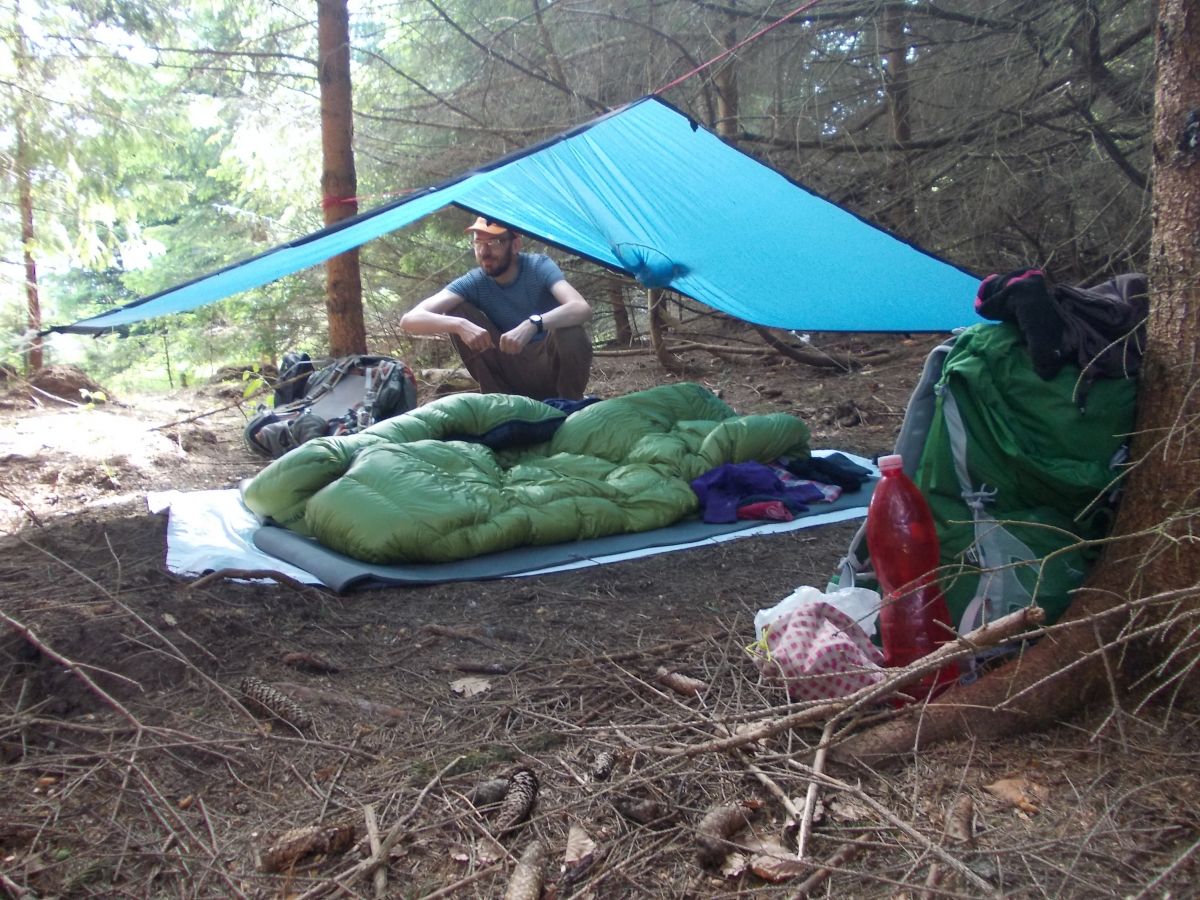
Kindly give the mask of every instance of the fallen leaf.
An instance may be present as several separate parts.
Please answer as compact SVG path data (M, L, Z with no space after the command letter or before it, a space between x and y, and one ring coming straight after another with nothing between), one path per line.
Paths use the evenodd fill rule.
M472 676L468 676L450 683L450 688L454 694L464 697L471 697L487 691L491 689L492 685L491 681L484 678Z
M564 863L566 867L581 864L591 857L597 846L585 829L576 824L572 824L569 829L564 854Z
M491 865L507 857L507 852L501 844L490 836L485 836L480 839L476 852L476 858L479 865L484 866Z
M794 852L790 851L778 842L770 840L759 840L747 845L752 852L749 865L751 870L756 876L773 883L780 883L808 873L812 866L799 860Z
M737 878L743 876L749 865L749 860L747 856L740 852L734 851L727 856L721 866L720 870L721 874L727 878Z
M1021 777L1001 779L983 788L994 796L1010 804L1029 815L1037 814L1039 810L1036 800L1045 794L1045 788Z
M284 654L281 660L284 664L302 671L317 674L333 674L339 671L338 667L320 655L296 651Z
M829 813L833 819L851 822L858 822L871 819L873 815L872 811L864 804L859 803L850 798L840 797L831 800L827 808Z

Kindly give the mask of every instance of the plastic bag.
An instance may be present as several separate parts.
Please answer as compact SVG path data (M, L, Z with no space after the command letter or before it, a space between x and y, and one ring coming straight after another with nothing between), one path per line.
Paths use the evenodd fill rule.
M813 700L839 698L879 682L884 676L882 653L869 639L875 630L875 621L881 601L876 592L863 588L845 588L825 593L815 588L806 586L799 588L774 607L759 611L755 617L756 643L749 648L766 678L783 681L792 699Z

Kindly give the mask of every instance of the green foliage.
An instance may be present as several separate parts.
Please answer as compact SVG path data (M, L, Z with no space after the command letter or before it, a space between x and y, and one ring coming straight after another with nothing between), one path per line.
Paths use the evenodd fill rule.
M1038 262L1063 280L1080 281L1145 265L1149 223L1146 188L1152 58L1149 0L1101 0L1055 4L997 0L971 14L939 4L895 4L902 51L888 56L894 36L879 5L831 4L774 28L665 93L666 98L711 127L731 108L728 134L740 146L855 211L969 267L991 272ZM179 284L320 228L321 164L315 30L311 11L264 3L81 0L65 5L34 1L0 12L0 113L27 128L35 196L35 240L46 323L70 321ZM351 13L358 190L364 210L526 146L686 75L783 13L775 5L629 4L476 3L471 0L363 0ZM227 361L273 363L286 349L324 344L323 273L315 269L209 307L68 352L117 377L172 383L175 372L210 373ZM450 210L361 248L365 311L373 340L392 346L397 315L472 264L460 246L463 211ZM7 331L6 358L19 351L24 321L19 272L11 271L0 323ZM11 207L0 213L6 260L20 260L19 224ZM898 143L894 87L901 76L907 89L906 142ZM12 129L0 130L0 159L15 159ZM15 170L4 164L0 176L11 192ZM729 74L737 90L721 97Z
M244 383L243 394L243 399L247 399L256 394L266 392L270 387L270 385L263 376L258 364L254 364L252 369L242 372L242 379Z

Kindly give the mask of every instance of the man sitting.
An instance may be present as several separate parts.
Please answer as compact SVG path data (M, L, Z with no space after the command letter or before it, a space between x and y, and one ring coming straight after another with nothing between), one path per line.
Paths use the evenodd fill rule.
M583 326L592 316L591 306L565 278L557 264L546 255L520 252L520 235L481 216L466 229L479 267L448 284L444 289L420 302L400 320L401 329L411 334L449 334L463 362L484 393L512 393L540 400L554 397L581 399L588 384L592 357L592 344Z

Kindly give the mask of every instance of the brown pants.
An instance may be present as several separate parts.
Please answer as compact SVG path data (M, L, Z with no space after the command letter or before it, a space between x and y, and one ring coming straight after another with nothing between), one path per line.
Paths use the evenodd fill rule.
M538 400L556 397L579 399L583 397L589 378L593 351L590 339L582 326L574 326L548 331L542 340L528 344L519 354L507 354L498 349L500 332L493 322L473 304L463 302L451 312L487 329L492 336L493 348L485 351L472 351L456 336L451 336L454 345L468 371L479 384L482 393L508 393L526 396Z

